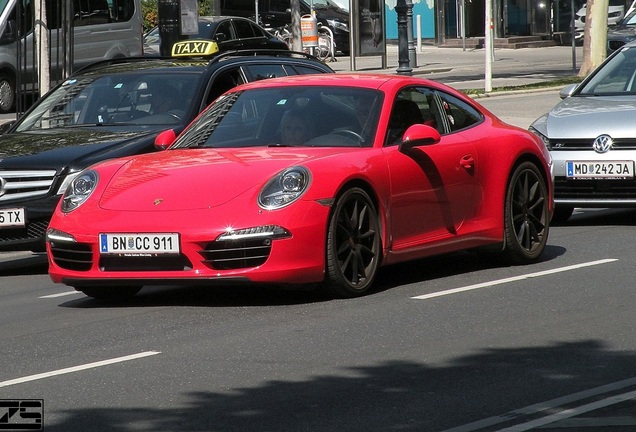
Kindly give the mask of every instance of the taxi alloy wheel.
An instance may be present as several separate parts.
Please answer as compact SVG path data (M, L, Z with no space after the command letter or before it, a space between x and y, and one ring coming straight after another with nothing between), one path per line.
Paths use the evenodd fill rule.
M545 248L547 242L549 227L548 193L545 180L535 164L531 162L524 162L516 167L509 181L505 205L505 218L504 222L505 234L505 242L504 257L511 262L519 264L527 263L538 258Z
M329 223L327 238L327 274L325 286L330 293L340 297L355 297L363 294L371 287L377 272L380 256L380 229L377 211L369 196L362 188L352 188L345 191L336 201Z

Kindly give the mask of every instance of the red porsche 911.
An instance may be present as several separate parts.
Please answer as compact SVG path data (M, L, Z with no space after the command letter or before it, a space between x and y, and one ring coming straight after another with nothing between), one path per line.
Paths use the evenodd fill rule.
M537 261L546 245L553 206L552 166L549 153L540 139L530 132L504 123L467 96L436 82L408 76L353 74L349 75L311 75L259 81L237 87L215 101L178 136L167 130L157 137L156 145L166 151L111 160L89 167L72 181L60 202L46 232L50 276L54 282L64 283L95 298L134 296L144 285L317 284L336 297L353 297L367 293L382 265L465 249L492 246L513 264Z

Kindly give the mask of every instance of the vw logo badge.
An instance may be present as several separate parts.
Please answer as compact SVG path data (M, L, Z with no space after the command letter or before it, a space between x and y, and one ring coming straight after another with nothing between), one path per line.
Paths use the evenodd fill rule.
M613 144L613 139L608 135L599 135L594 141L592 146L594 150L598 153L604 153L608 152L611 148Z
M4 195L5 193L5 189L6 181L4 178L0 177L0 197Z

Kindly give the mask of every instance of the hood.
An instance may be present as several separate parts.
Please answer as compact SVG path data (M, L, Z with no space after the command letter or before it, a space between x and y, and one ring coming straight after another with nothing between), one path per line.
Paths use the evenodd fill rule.
M127 162L113 175L100 199L100 207L108 210L123 211L168 211L201 209L217 207L244 194L246 199L253 199L262 186L275 175L285 168L306 163L311 160L335 153L343 154L342 149L309 148L273 148L258 147L239 149L187 149L173 150L137 157Z
M558 138L564 139L577 138L595 138L602 134L607 134L614 138L634 138L636 134L633 127L633 120L636 115L636 100L631 96L594 96L580 97L575 96L566 98L558 104L544 117L545 124L532 125L551 139Z
M58 129L36 132L18 132L5 134L0 136L0 170L39 169L58 169L68 166L84 167L101 160L139 153L141 148L154 144L154 138L158 132L145 129L137 131L90 130L75 128L71 129Z

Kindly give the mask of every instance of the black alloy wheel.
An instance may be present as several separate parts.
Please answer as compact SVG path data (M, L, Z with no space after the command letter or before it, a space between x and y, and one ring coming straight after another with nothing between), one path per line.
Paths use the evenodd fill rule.
M371 286L374 280L378 269L380 257L380 226L376 208L367 193L362 188L352 188L345 191L337 200L332 212L328 227L326 256L327 262L327 274L324 287L333 295L345 298L363 295Z
M528 263L537 259L542 253L546 246L549 229L549 220L548 193L545 180L533 162L524 162L516 167L509 181L505 204L504 222L505 236L505 247L503 252L506 259L513 263L520 264Z

